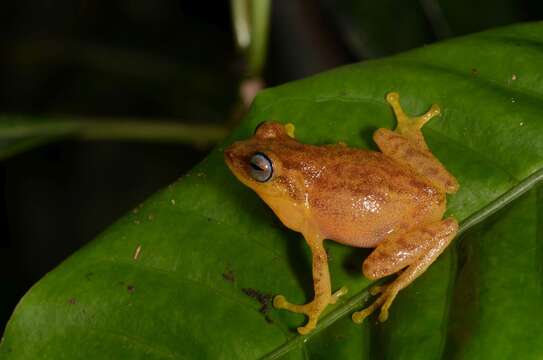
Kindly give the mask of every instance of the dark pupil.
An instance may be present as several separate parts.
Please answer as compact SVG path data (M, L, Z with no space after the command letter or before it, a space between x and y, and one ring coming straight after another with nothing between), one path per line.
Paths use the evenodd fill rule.
M250 165L252 168L253 169L257 171L262 171L264 170L253 162L251 162Z

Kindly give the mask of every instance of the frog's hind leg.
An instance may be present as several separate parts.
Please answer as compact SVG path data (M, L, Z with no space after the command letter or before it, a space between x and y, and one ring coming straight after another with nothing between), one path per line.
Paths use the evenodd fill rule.
M440 114L439 107L435 104L423 115L415 117L409 117L402 108L400 102L399 94L395 92L387 93L387 102L391 105L398 122L396 129L392 131L388 129L380 128L374 133L373 138L380 149L384 154L399 162L407 165L430 181L437 188L446 193L453 193L457 191L458 187L458 182L445 168L429 149L422 134L421 129L430 119Z
M354 323L360 323L376 309L381 308L379 319L383 323L388 317L388 310L399 291L406 287L425 271L443 251L454 237L458 228L458 224L454 218L449 218L444 220L424 226L405 234L397 234L380 243L377 247L363 263L363 272L366 277L373 280L381 278L398 272L405 268L395 280L389 284L379 287L375 287L371 290L372 294L380 293L379 297L368 307L351 315Z
M280 295L276 296L273 301L274 308L285 309L292 312L301 313L307 315L309 319L306 325L298 328L298 332L303 335L307 334L314 329L321 314L328 304L334 304L339 297L347 293L345 286L333 294L331 292L331 284L328 266L327 254L323 246L322 239L315 237L309 237L304 234L312 252L312 267L315 297L312 301L304 305L293 304L287 301L284 296Z

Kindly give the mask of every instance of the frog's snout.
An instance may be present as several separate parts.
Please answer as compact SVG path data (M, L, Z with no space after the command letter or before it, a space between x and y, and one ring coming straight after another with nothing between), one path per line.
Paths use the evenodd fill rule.
M239 169L243 167L242 160L240 156L239 147L234 143L224 150L224 159L231 171L235 173L239 171Z
M232 163L234 159L234 152L231 146L225 150L224 151L224 157L227 163Z

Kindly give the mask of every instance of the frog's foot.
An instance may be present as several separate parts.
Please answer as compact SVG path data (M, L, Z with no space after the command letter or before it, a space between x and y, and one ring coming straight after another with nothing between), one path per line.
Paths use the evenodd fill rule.
M375 295L381 292L382 293L371 305L364 309L353 314L352 317L353 322L358 324L362 323L364 319L370 315L376 310L380 307L381 311L379 317L379 321L382 322L387 321L389 313L388 311L391 305L394 300L400 289L398 289L391 284L391 286L376 286L370 289L370 294Z
M448 218L441 221L424 225L405 234L399 233L394 234L380 243L364 262L363 267L363 273L367 278L375 280L395 273L399 273L398 277L391 283L384 286L374 287L369 291L373 295L380 294L378 298L367 308L353 314L352 318L355 323L360 323L368 316L377 309L382 309L378 319L382 322L387 320L390 307L398 293L410 284L428 268L444 250L454 237L458 229L458 224L454 218Z
M292 312L306 314L309 319L306 325L297 329L300 334L305 335L312 331L316 326L318 320L322 312L328 304L335 304L338 298L347 293L347 287L342 287L342 288L329 297L326 302L322 297L315 299L309 303L303 305L293 304L287 301L283 295L277 295L273 301L273 306L278 309L284 309Z
M293 312L297 313L301 313L307 315L309 319L305 326L297 328L298 332L303 335L307 334L313 330L316 326L319 317L324 307L320 307L313 301L309 303L303 305L293 304L287 301L283 295L278 295L274 298L273 303L274 307L278 309L284 309Z
M386 288L388 286L384 285L376 285L372 287L369 290L370 295L374 296L379 294L383 292Z
M426 178L436 187L442 191L448 193L453 193L457 191L459 186L457 180L450 174L436 157L432 153L428 147L421 131L422 126L433 117L439 115L440 111L438 106L434 104L424 115L416 117L410 117L405 113L400 104L399 94L395 92L387 93L386 100L391 106L397 119L397 128L393 131L382 128L375 132L373 137L380 150L386 155L401 163L409 165L415 171Z
M344 286L334 293L334 295L333 293L329 302L331 304L335 304L339 298L348 293L348 288Z
M391 105L398 122L398 124L395 131L400 134L409 136L409 134L416 133L432 118L436 116L440 115L440 109L437 104L433 104L429 110L424 114L420 116L414 117L410 117L406 114L401 106L399 94L396 92L391 92L386 95L387 102Z

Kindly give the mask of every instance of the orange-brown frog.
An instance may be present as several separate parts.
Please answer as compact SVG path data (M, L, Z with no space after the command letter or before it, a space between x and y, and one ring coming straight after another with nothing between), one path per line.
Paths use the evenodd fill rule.
M372 289L373 294L381 293L373 304L351 316L357 324L381 306L379 321L386 321L388 310L396 295L425 271L444 250L456 234L458 225L454 218L442 219L446 206L446 193L455 193L459 187L457 181L431 153L420 130L427 121L440 113L436 104L423 116L410 118L402 110L397 93L391 92L386 97L394 112L398 122L396 130L378 129L372 137L382 152L350 148L343 144L319 146L302 144L294 139L294 125L271 122L262 123L250 139L235 143L225 150L226 163L237 178L260 196L288 228L302 233L312 252L312 269L315 295L312 301L304 305L290 304L281 294L274 298L274 307L308 315L309 319L305 326L298 328L299 333L306 334L315 328L318 318L327 305L335 303L338 297L347 292L344 287L332 295L326 252L322 242L327 239L351 246L376 248L362 264L363 275L370 279L377 279L395 273L400 275L390 284Z

